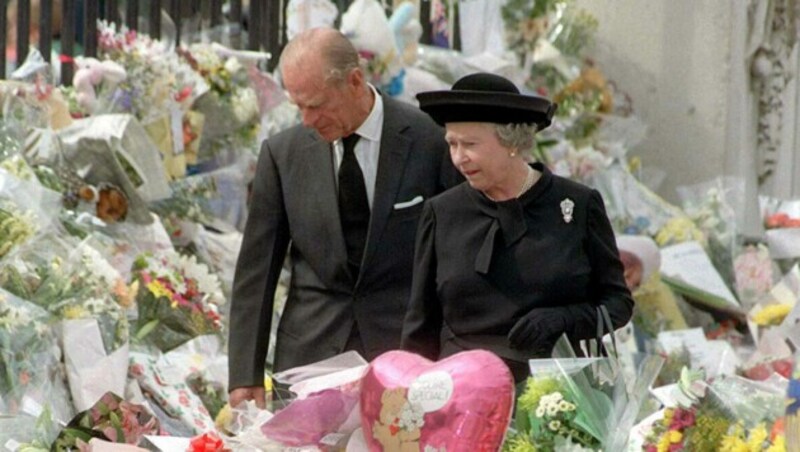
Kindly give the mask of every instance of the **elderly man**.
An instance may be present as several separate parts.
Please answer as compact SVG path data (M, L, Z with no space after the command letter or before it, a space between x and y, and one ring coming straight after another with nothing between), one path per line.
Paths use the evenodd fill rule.
M356 50L340 32L326 28L314 28L295 37L285 48L279 65L285 89L302 114L303 124L269 138L263 145L254 182L250 210L235 276L232 299L229 346L231 406L249 398L264 403L263 379L276 284L288 248L293 272L287 302L278 328L274 370L278 371L318 361L351 349L370 359L387 350L398 348L403 320L409 297L415 235L423 201L454 185L459 179L449 159L441 128L420 110L382 95L366 81Z

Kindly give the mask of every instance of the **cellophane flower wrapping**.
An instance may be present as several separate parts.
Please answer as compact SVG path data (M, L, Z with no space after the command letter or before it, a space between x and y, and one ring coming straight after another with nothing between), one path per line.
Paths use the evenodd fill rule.
M645 431L642 449L648 452L664 450L780 451L786 451L786 440L784 436L783 401L784 390L768 386L736 376L727 376L706 381L702 372L684 371L677 387L682 396L677 399L679 403L665 408L660 414L648 419L651 424Z
M0 260L12 254L41 234L55 227L57 220L56 216L61 203L60 196L56 193L44 188L36 182L23 180L0 168Z
M56 450L73 450L87 443L93 438L99 438L110 442L137 445L147 435L158 434L159 428L158 420L147 411L143 405L134 404L126 401L114 393L108 392L100 397L90 408L77 414L59 434L53 445Z
M63 406L63 401L58 396L62 393L64 375L60 364L61 350L57 342L57 335L53 328L53 317L45 310L0 288L0 413L13 415L24 413L37 417L47 405L57 419L65 420L64 415L71 416L71 405Z
M156 416L160 419L163 430L171 436L190 436L203 433L214 428L214 422L202 398L191 385L189 379L192 375L190 357L178 351L173 351L163 354L158 352L150 353L131 351L128 371L131 378L135 380ZM215 377L213 382L220 382ZM211 375L204 371L203 375Z
M360 424L358 405L360 394L361 379L367 369L367 362L355 352L348 352L308 365L286 370L272 376L277 381L284 384L292 384L289 388L292 395L287 400L279 391L275 393L275 399L272 405L273 416L258 426L265 439L287 446L324 446L323 440L326 435L340 433L345 437L353 432Z
M767 242L771 257L776 260L782 271L787 271L794 264L800 261L800 199L781 199L765 196L759 196L759 203Z
M680 186L677 190L682 200L684 210L704 234L707 239L706 248L712 263L722 277L727 286L733 291L736 287L733 259L738 253L737 235L738 231L736 213L733 206L743 206L745 202L744 180L730 177L719 177L710 181L690 186Z
M516 430L507 440L504 450L516 451L529 450L527 446L532 445L537 450L567 450L574 445L595 450L623 450L628 440L628 435L638 415L649 388L663 364L663 358L653 355L642 355L634 359L634 366L626 371L615 358L577 358L568 343L562 339L556 348L555 356L561 355L570 357L536 360L530 360L531 373L525 390L518 400L515 424Z
M162 351L168 351L195 337L207 334L222 334L222 319L218 310L226 302L222 294L218 277L209 271L206 265L197 261L196 256L184 256L172 250L165 250L151 254L141 254L134 263L133 276L140 286L137 297L138 317L135 328L135 339L152 345Z

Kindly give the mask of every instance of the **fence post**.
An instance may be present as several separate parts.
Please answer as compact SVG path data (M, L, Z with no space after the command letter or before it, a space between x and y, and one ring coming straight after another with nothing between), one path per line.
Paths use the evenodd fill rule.
M73 60L74 54L75 32L75 0L62 0L61 46L60 62L61 64L61 83L65 86L71 86L74 72L74 65Z
M10 0L0 0L0 29L4 30L8 29L7 13L8 1ZM6 65L7 63L5 50L4 50L0 56L0 78L4 79L6 75ZM4 49L6 49L7 45L7 33L0 33L0 46Z
M180 44L181 36L182 19L182 15L181 0L171 0L170 5L170 15L173 22L175 26L175 45L177 49Z
M248 28L248 49L257 51L261 49L261 44L262 12L262 3L258 0L252 0L249 5L247 20Z
M17 0L17 44L16 49L17 53L16 58L15 67L19 67L27 56L29 49L30 25L30 0Z
M231 31L232 35L231 40L232 47L238 49L242 47L241 36L243 28L242 13L242 0L230 0L229 19L229 23L232 24Z
M53 2L48 0L40 2L40 7L39 28L40 32L39 43L39 49L45 61L50 62L51 60L52 39L53 33Z
M138 30L138 20L139 10L138 6L139 0L128 0L126 3L126 13L125 22L129 30Z
M118 25L121 23L118 8L118 0L105 0L105 7L103 13L103 18L107 21ZM48 3L47 1L43 3ZM132 0L130 1L136 1Z
M161 0L151 0L150 4L151 6L150 12L149 16L150 20L149 34L152 39L160 39L161 31Z
M97 57L97 24L99 13L99 4L98 0L85 0L84 5L84 31L83 36L84 56L93 57Z

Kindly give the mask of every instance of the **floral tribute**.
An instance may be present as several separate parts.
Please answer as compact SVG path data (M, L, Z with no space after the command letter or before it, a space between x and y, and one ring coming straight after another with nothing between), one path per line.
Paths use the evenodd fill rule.
M225 301L221 291L219 278L210 272L206 265L197 261L196 256L183 256L172 250L161 252L155 255L145 254L139 256L133 264L134 277L141 285L137 298L138 315L135 338L153 345L162 351L168 351L197 336L208 334L221 334L222 324L219 308Z
M591 403L564 380L553 376L528 378L525 390L518 400L516 423L516 432L509 437L504 446L504 450L510 452L533 452L539 450L555 450L557 446L563 447L570 444L593 450L601 446L600 433L593 427L597 422L588 418L588 410L583 409Z
M131 403L110 392L105 394L88 410L78 414L70 422L60 433L53 446L53 450L88 450L88 443L93 437L116 443L138 444L147 435L156 435L159 431L159 423L157 419L146 411L144 406Z
M55 345L55 337L49 325L50 316L43 310L0 289L0 412L17 413L20 402L28 391L42 386L49 377L49 366L54 366L57 360L58 349Z

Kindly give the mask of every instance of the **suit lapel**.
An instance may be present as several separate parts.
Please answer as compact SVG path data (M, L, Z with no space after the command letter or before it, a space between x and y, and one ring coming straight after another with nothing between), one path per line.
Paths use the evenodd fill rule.
M376 249L394 205L403 175L407 157L410 151L410 141L402 132L410 126L402 121L392 101L384 97L384 121L381 139L380 150L372 210L365 251L361 269L369 268L371 260L375 258Z
M306 161L308 166L298 175L304 179L296 186L304 187L302 199L310 207L306 212L304 221L317 225L307 230L315 231L321 235L317 238L323 258L331 263L328 269L334 273L341 271L336 268L340 266L346 271L347 254L340 220L336 187L334 179L333 160L331 148L331 144L319 139L315 133L310 133L310 142L306 149L299 150L309 157Z

